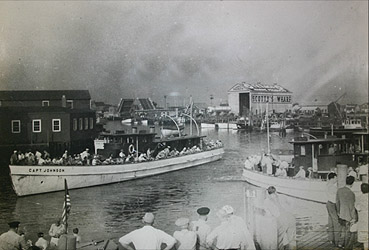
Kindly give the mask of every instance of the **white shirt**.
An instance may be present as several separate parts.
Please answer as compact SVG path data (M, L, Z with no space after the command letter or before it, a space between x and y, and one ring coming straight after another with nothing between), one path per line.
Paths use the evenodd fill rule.
M306 177L306 171L304 169L300 169L296 175L295 174L295 178L300 178L305 179Z
M177 245L176 243L177 249L178 250L195 250L196 248L197 238L197 234L194 232L187 229L183 229L183 230L174 232L173 236L177 241Z
M120 244L128 244L133 243L136 250L161 250L161 244L164 243L168 245L174 244L176 240L171 236L163 231L148 225L146 225L139 229L133 231L120 238L119 241Z
M205 249L206 247L206 238L209 233L210 235L211 230L210 226L207 224L205 220L200 219L196 221L193 221L192 224L192 231L195 231L197 234L199 242L200 248L198 249Z
M254 242L250 232L244 220L240 217L235 215L231 215L230 220L230 221L235 229L238 231L241 242L241 245L242 249L252 250L256 250Z
M328 179L326 190L327 200L333 203L336 203L337 185L337 183L334 183L329 180Z
M47 241L43 238L41 237L40 239L39 237L35 244L35 246L39 247L41 250L46 250L48 246L48 241Z
M240 241L239 235L238 228L234 228L230 220L225 220L227 221L224 221L209 234L206 239L207 245L210 246L216 241L216 248L221 249L236 249L240 248L241 244L241 239Z

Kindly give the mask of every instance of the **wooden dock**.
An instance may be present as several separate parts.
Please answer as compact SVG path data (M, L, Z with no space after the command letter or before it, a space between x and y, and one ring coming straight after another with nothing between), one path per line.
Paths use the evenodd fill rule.
M319 228L307 231L304 235L300 236L297 237L297 249L306 250L336 250L340 249L329 242L326 228L327 227L321 226Z

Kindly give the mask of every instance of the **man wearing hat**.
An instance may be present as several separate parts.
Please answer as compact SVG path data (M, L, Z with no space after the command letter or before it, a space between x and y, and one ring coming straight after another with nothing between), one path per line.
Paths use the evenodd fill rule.
M253 239L245 221L241 217L234 215L234 208L229 205L225 205L222 209L226 213L233 228L237 229L236 232L237 232L237 236L241 243L241 249L254 250L256 249L255 246Z
M194 232L188 230L189 226L189 219L187 218L180 218L176 220L175 224L182 229L180 230L182 231L176 231L174 232L173 237L177 240L176 247L177 250L196 250L197 236L198 235Z
M211 228L210 227L207 223L208 215L210 211L211 210L207 207L202 207L196 210L199 216L199 218L197 221L193 221L192 223L191 230L197 233L197 249L201 250L205 250L208 249L206 243L206 239L207 235L211 232Z
M27 245L23 237L22 237L18 234L18 230L20 222L16 221L15 221L8 223L8 224L10 228L9 231L0 235L0 250L25 250L27 249Z
M220 209L217 213L217 215L221 222L221 224L217 227L208 235L206 239L206 243L209 249L230 250L239 250L241 247L241 241L240 237L237 237L239 229L234 226L230 221L230 217L224 209Z
M144 226L141 228L133 231L120 238L119 242L125 249L130 250L135 250L129 245L132 243L136 250L161 250L161 244L163 243L167 244L164 250L169 250L175 245L176 241L173 237L161 230L154 228L153 225L155 217L152 213L146 213L142 219Z

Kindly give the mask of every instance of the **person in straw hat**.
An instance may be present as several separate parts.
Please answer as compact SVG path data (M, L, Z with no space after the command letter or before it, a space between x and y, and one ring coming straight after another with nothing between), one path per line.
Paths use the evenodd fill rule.
M196 248L197 239L197 235L195 232L187 230L189 229L189 219L187 218L180 218L176 220L175 224L182 229L180 230L182 231L176 231L174 232L173 237L177 240L176 247L177 250L195 250Z

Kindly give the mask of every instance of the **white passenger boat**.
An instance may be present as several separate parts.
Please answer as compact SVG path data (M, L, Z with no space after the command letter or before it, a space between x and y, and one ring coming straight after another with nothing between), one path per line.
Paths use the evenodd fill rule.
M216 124L214 123L205 123L201 122L201 128L214 128L215 129Z
M277 177L273 175L269 175L260 171L244 168L242 175L245 181L251 184L262 188L266 188L273 185L279 193L302 199L321 203L325 203L327 200L325 192L326 190L326 179L329 172L340 164L353 167L354 169L358 166L357 157L368 157L368 154L360 153L357 154L349 152L349 144L352 143L352 139L346 138L336 138L312 139L305 137L297 137L290 142L293 146L294 150L293 155L288 156L290 160L282 159L282 156L277 156L282 160L289 162L293 161L295 168L289 168L288 177ZM300 166L304 166L304 170L311 168L313 172L312 178L300 179L291 178L298 172ZM355 182L354 191L359 192L361 182ZM269 133L269 129L267 129L268 147L268 153L270 156ZM333 146L338 150L332 153ZM347 173L345 173L342 181L344 182Z
M95 141L95 149L99 155L105 155L106 159L110 154L117 155L123 149L126 155L130 153L139 155L137 152L147 152L147 148L151 148L153 154L157 151L169 146L173 149L175 148L179 150L196 145L204 149L198 152L170 157L163 159L132 163L86 166L76 165L65 166L57 165L46 166L28 165L10 165L10 173L14 190L18 196L22 196L64 190L64 178L68 183L69 189L73 189L101 185L125 181L174 171L200 165L221 159L224 153L223 147L204 148L202 140L204 136L189 136L158 140L153 133L142 134L137 132L136 134L101 134L102 139Z
M216 123L216 125L218 128L219 129L237 129L237 124L235 123Z

